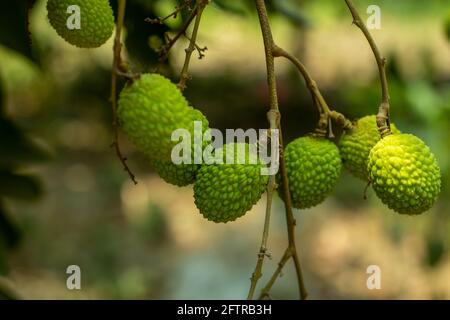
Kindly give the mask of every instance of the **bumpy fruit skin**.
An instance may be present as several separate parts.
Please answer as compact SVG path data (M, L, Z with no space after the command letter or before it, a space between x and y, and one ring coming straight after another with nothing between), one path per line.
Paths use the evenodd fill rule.
M171 156L172 148L180 142L171 140L171 134L177 129L185 129L190 133L191 139L192 152L197 152L194 148L194 121L201 121L201 135L208 129L208 121L200 111L189 106L179 89L169 79L157 74L144 74L130 86L124 88L120 95L118 103L118 114L119 120L124 131L128 137L137 147L140 150L153 159L171 161Z
M192 184L195 180L196 174L200 167L199 165L195 164L175 164L169 161L151 160L151 165L162 179L168 183L175 185L180 187L185 186Z
M415 136L410 134L399 134L395 135L390 135L380 140L370 152L368 167L370 174L370 179L377 196L390 208L401 214L405 214L414 215L422 213L432 207L437 198L440 191L441 181L440 169L437 164L435 157L426 144L421 140Z
M284 152L288 179L290 188L293 206L300 209L313 207L323 202L335 187L341 172L342 164L339 151L335 144L328 140L311 136L307 136L298 138L287 145ZM281 178L279 173L278 176L279 185L281 185ZM283 199L283 190L278 191Z
M48 0L47 5L48 17L51 25L61 37L71 44L81 48L95 48L101 46L111 37L114 27L114 19L113 12L108 0ZM73 13L67 13L68 6L77 5L80 9L80 29L74 29L72 30L67 27L67 20Z
M260 199L266 188L269 176L261 174L261 170L264 166L259 160L255 163L248 160L249 151L248 144L245 145L246 155L246 159L240 164L235 163L231 164L227 163L219 164L202 165L197 175L194 185L194 193L195 203L200 212L207 220L224 223L233 221L242 216ZM235 148L240 144L231 143L224 146L223 151L224 160L225 159L226 149Z
M365 181L368 181L369 175L367 169L368 159L370 151L380 139L380 136L376 122L376 115L370 115L359 119L354 125L354 128L343 134L339 142L339 147L344 167L355 176ZM391 130L393 134L401 133L392 122L391 124Z

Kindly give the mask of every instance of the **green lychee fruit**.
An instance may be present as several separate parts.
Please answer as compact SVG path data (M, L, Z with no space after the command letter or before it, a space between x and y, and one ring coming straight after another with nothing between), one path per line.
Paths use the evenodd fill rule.
M410 134L399 134L395 135L389 135L379 141L370 152L368 167L371 182L378 197L390 208L399 213L412 215L419 214L431 208L437 198L440 191L441 181L440 170L434 155L423 141L415 136Z
M172 148L180 142L170 140L173 132L178 129L185 129L190 136L191 151L192 155L202 151L198 147L194 149L194 121L201 122L197 135L203 135L208 128L208 121L200 111L189 106L186 100L176 85L172 83L169 79L157 74L144 74L130 86L124 88L120 94L118 105L118 115L122 128L128 137L138 148L152 159L171 161Z
M101 46L111 37L114 27L114 19L113 12L108 0L48 0L47 5L48 18L51 25L61 37L71 44L81 48L95 48ZM77 11L73 11L72 6L78 6L80 15L76 17ZM75 19L79 19L79 27L74 23Z
M200 165L194 164L175 164L170 161L151 160L151 165L162 179L168 183L179 186L186 186L193 183L195 179L196 174L200 167Z
M261 174L261 170L264 166L255 154L254 161L252 161L252 154L248 144L236 143L225 144L222 149L217 149L216 152L223 152L224 164L203 164L197 174L194 184L194 193L195 203L200 212L206 219L216 222L230 222L244 215L260 199L266 188L269 176ZM227 151L235 150L234 159L234 164L226 163L226 157ZM245 151L245 159L242 157L236 162L239 148Z
M380 135L378 129L375 115L371 115L360 118L355 124L353 128L343 134L339 142L339 147L344 167L355 176L363 180L368 181L369 175L367 169L368 158L370 151L380 139ZM392 122L391 124L391 132L395 134L401 133Z
M341 172L342 164L339 151L335 144L324 138L320 138L312 136L306 136L295 139L287 145L284 152L287 173L293 206L300 209L313 207L323 202L335 187ZM280 172L277 176L279 185L281 186ZM278 190L282 199L283 197L283 190Z

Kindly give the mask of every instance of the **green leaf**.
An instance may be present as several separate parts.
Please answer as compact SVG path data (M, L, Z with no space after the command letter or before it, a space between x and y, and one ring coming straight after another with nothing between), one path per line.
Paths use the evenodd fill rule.
M8 197L12 198L25 200L30 201L40 198L42 194L42 190L41 185L38 179L32 176L22 175L17 174L4 170L0 172L0 196Z
M48 151L37 145L23 133L24 132L8 119L0 118L0 168L12 168L25 163L42 162L48 160L50 156Z
M28 15L36 0L29 0L25 1L8 1L8 3L3 5L0 11L0 44L1 44L19 53L33 61L37 61L33 55L30 36L28 28Z
M4 249L10 249L15 247L19 243L22 236L20 230L11 220L7 213L4 209L0 203L0 246Z

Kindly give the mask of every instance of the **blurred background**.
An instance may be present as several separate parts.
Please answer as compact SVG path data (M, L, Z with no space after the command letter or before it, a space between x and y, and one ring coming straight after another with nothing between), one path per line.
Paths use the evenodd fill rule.
M233 223L215 224L204 220L194 206L192 187L180 188L167 184L152 172L145 157L122 137L122 148L139 183L133 186L110 147L112 136L109 97L112 54L112 38L102 48L91 50L74 48L59 38L47 21L44 1L9 1L0 13L0 296L39 299L210 299L245 298L256 261L264 219L265 197L246 215ZM450 211L449 207L450 113L450 30L446 32L445 21L450 19L450 0L408 1L357 0L355 4L364 18L370 3L381 7L381 30L371 30L384 55L388 57L393 121L402 131L416 134L425 141L436 155L443 175L441 197L432 210L418 217L401 216L387 209L369 188L367 201L363 199L365 184L344 171L335 192L321 206L308 210L296 210L298 243L310 299L450 299ZM186 95L191 103L206 114L213 128L266 128L267 95L264 54L258 21L251 1L217 0L206 8L199 35L199 45L209 47L203 60L193 59ZM361 32L351 24L352 19L343 1L274 0L268 2L276 42L302 59L319 85L330 106L352 119L376 112L380 98L378 76L374 58ZM155 50L162 42L164 32L180 29L184 15L168 21L166 25L152 25L143 21L147 17L164 16L172 12L178 2L166 0L128 0L126 19L126 56L135 72L151 72L159 62ZM318 118L301 78L288 62L276 61L284 137L287 142L312 130ZM273 257L264 264L262 285L271 274L287 243L283 203L276 196L268 248ZM290 262L272 291L273 299L296 299L295 273ZM174 47L169 60L159 69L177 82L188 40L184 39ZM366 267L377 264L382 271L381 290L367 290ZM82 290L68 290L66 268L71 264L80 265Z

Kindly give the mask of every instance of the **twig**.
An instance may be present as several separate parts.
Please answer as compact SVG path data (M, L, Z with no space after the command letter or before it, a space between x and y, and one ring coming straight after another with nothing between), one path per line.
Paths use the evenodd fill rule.
M287 251L291 253L292 257L297 256L293 260L295 266L300 297L302 299L306 299L307 293L304 284L301 267L296 247L295 238L295 221L292 209L292 202L289 187L284 156L281 126L278 120L280 155L280 164L283 192L284 192L286 221L288 234L288 247ZM269 88L270 106L270 111L276 114L279 121L280 115L278 104L274 59L274 48L276 48L273 38L269 22L266 8L264 0L255 0L256 9L258 13L265 50L267 74L267 79Z
M125 69L123 62L121 58L121 49L122 45L121 40L121 35L125 13L126 4L126 0L118 0L118 14L116 27L116 31L114 43L113 54L113 62L111 80L111 94L110 99L112 108L113 118L113 129L114 133L112 147L114 147L116 152L117 157L119 158L125 170L135 185L137 183L135 176L130 169L126 163L127 159L123 155L120 148L119 141L119 126L117 114L117 80L119 72L126 72L122 69Z
M387 77L385 68L386 64L386 58L382 57L378 48L373 38L365 25L362 20L357 10L351 0L345 0L346 3L352 15L353 19L353 23L362 31L368 42L375 57L377 64L380 77L381 88L382 94L382 99L379 108L377 116L377 123L381 137L391 134L390 123L390 101Z
M171 18L177 18L178 15L184 8L189 7L190 7L191 3L191 1L183 1L185 2L178 6L176 6L174 11L168 15L164 17L152 18L147 18L146 17L145 22L148 22L152 24L164 24L165 21Z
M202 15L204 9L209 2L206 0L201 0L196 7L195 12L196 10L196 16L194 25L188 48L185 49L186 55L183 67L180 76L180 80L178 86L182 92L186 87L186 83L189 78L189 74L188 72L190 61L192 54L196 49L196 41Z
M200 60L204 58L205 57L205 53L208 49L208 47L200 47L196 42L195 44L195 48L198 53L198 59ZM185 34L184 37L190 41L191 41L191 38Z
M268 282L261 291L260 294L259 299L263 299L269 296L269 293L276 281L281 275L282 270L289 259L293 257L293 255L290 249L291 248L287 248L284 253L280 261L279 261L277 269L274 272Z
M267 187L266 209L262 239L257 261L254 271L251 278L251 283L247 298L247 300L252 300L255 292L258 280L262 277L262 269L265 257L271 257L267 252L267 244L269 232L271 212L273 196L276 189L276 180L275 175L271 175L268 182ZM267 116L269 123L271 129L278 129L280 121L279 117L280 113L274 109L270 109Z
M168 43L163 46L160 51L161 57L159 58L159 62L161 63L165 61L168 57L171 49L179 39L180 37L186 33L186 31L189 27L196 16L196 8L194 8L186 21L182 27L178 32L173 38L169 39Z
M327 117L327 122L329 117L345 129L349 129L353 126L350 120L349 120L342 114L336 111L331 110L323 96L320 91L317 84L313 79L307 69L300 60L285 50L278 46L274 46L274 57L283 57L287 59L294 64L301 74L305 80L307 86L313 98L313 102L318 108L320 113L325 113ZM329 133L332 133L331 129Z

